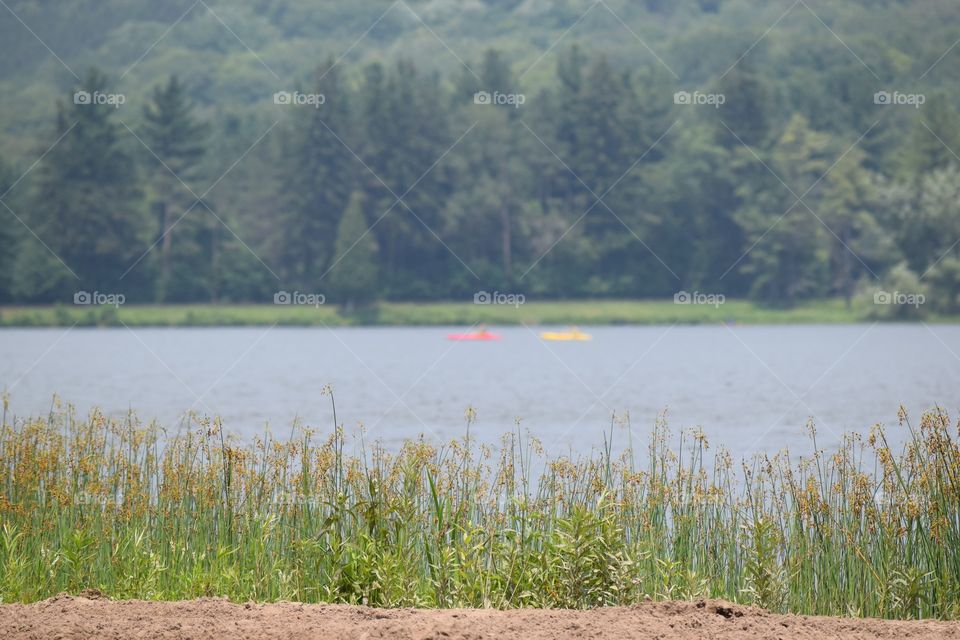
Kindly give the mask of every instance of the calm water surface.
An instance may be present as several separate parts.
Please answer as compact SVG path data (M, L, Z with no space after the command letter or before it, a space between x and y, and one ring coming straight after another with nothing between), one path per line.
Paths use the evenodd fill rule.
M363 422L371 438L379 438L389 445L422 433L439 440L463 434L465 408L473 405L479 417L473 433L492 442L515 426L517 419L553 452L585 451L601 445L612 413L629 414L634 437L646 438L659 413L665 411L672 429L702 426L712 444L723 444L739 456L757 450L810 450L803 426L812 417L825 446L845 430L867 431L876 421L895 426L898 405L904 404L917 419L921 411L939 404L953 413L960 407L960 326L852 325L847 326L731 327L720 326L592 328L592 343L546 343L528 328L499 329L501 342L471 343L445 341L446 328L373 328L325 329L290 328L144 329L0 329L0 385L11 393L11 408L18 416L47 412L54 393L85 411L95 404L115 415L134 407L141 417L175 425L187 409L221 416L229 430L248 436L269 427L278 437L288 433L293 419L324 430L332 425L331 401L320 392L328 384L334 388L339 420L348 427ZM626 430L617 426L616 437L625 445Z

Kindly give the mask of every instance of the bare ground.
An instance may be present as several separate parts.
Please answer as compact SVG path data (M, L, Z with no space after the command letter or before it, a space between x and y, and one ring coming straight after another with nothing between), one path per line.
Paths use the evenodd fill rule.
M232 638L257 640L269 638L369 639L390 638L417 640L484 640L576 638L659 639L663 640L757 638L786 640L801 639L917 639L960 638L960 622L919 621L913 622L782 615L720 601L646 603L631 607L605 608L584 611L562 610L453 610L379 609L341 605L267 604L233 604L222 598L175 602L110 601L93 592L87 597L60 596L30 605L0 605L0 639L149 638L179 639Z

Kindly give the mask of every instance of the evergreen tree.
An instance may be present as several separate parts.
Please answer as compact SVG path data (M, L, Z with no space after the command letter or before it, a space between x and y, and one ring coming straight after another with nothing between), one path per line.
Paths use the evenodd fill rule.
M120 278L148 247L143 236L144 222L138 178L132 155L123 143L115 120L117 109L114 105L75 98L81 91L91 96L108 93L108 81L99 71L91 70L67 104L59 104L54 139L62 137L40 164L36 200L27 224L48 247L32 242L26 243L18 256L15 271L16 288L22 298L37 300L63 300L79 289L113 291L122 287L136 289L137 279L133 274L121 282Z
M650 251L651 230L658 222L649 211L643 181L643 168L635 166L629 174L623 175L637 159L626 152L633 149L631 141L644 136L640 127L644 124L631 117L636 104L633 88L623 76L617 74L603 55L591 64L583 80L576 113L577 123L576 145L570 152L580 194L577 215L593 207L583 221L583 248L592 258L588 274L592 281L588 288L610 295L626 295L639 293L633 286L639 281L662 282L662 276L672 279L669 266L665 269L659 256ZM600 195L603 201L593 206Z
M373 230L383 255L385 285L391 293L405 297L427 298L441 295L445 287L445 275L462 267L450 253L442 236L444 222L441 218L442 206L451 193L451 154L460 153L450 147L468 127L452 133L448 123L442 91L437 76L422 76L410 61L400 60L388 76L384 127L376 131L372 122L365 129L368 138L376 138L383 153L365 160L389 189L380 184L371 203L375 219L383 217ZM403 201L395 204L396 196L403 196Z
M16 211L15 206L10 204L11 196L9 192L15 179L12 172L2 160L0 160L0 198L3 202L0 206L0 257L0 302L4 303L11 301L12 295L14 259L19 248L20 232L16 227L20 226L7 207Z
M348 311L375 300L378 293L378 246L374 235L369 230L369 225L364 210L363 195L356 190L351 196L337 228L335 249L336 257L329 276L329 288L336 300L343 304Z
M288 132L282 160L281 190L282 214L279 229L281 247L280 252L283 275L292 287L308 288L316 285L324 274L332 257L337 221L347 203L356 176L362 168L345 144L351 146L352 122L350 115L350 102L338 68L331 58L320 72L313 91L324 96L323 104L316 108L311 105L286 105L281 108L296 110L293 129Z
M205 151L204 141L208 128L195 120L183 86L175 75L170 77L166 85L155 87L151 102L144 108L145 124L143 139L149 148L147 161L152 167L150 184L152 188L151 203L157 219L160 260L160 268L155 291L156 302L165 302L172 290L180 300L196 297L205 288L209 296L209 284L204 288L202 274L210 271L210 262L206 260L201 238L210 228L208 217L202 203L193 206L192 214L182 215L194 202L194 197L181 182L191 185L198 165ZM175 260L182 277L172 281ZM180 251L175 249L174 237L182 239L175 244Z
M681 282L671 283L675 290L682 284L682 289L721 292L731 295L743 295L747 289L739 270L727 271L745 251L743 231L733 215L740 205L736 192L736 174L730 163L733 153L714 142L709 122L699 122L674 130L669 141L662 142L669 147L665 160L653 164L647 171L647 179L654 185L648 198L652 210L659 212L662 220L654 240L649 241L661 257L681 277Z
M718 91L726 98L724 103L716 112L721 121L718 125L718 140L728 148L737 148L743 143L751 147L762 146L769 135L770 121L769 111L770 107L768 93L762 80L753 70L745 58L736 66L719 82Z
M490 92L513 93L518 90L508 63L496 49L488 49L485 53L480 73L483 90Z

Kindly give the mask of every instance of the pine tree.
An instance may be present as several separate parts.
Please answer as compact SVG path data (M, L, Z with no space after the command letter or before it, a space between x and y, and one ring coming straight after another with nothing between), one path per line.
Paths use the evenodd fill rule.
M725 102L716 112L721 121L718 125L718 140L728 148L736 148L741 146L741 142L751 147L763 146L769 134L770 123L768 93L762 81L744 59L720 81L718 91L725 96Z
M376 139L383 152L379 157L368 157L366 161L379 177L375 200L369 201L374 220L383 215L373 232L382 251L385 285L392 294L422 297L440 292L451 269L463 269L436 237L443 237L442 204L451 194L450 167L453 157L444 157L445 153L468 125L463 125L463 130L451 133L444 107L443 94L436 76L421 76L412 62L400 60L388 76L384 113L386 120L383 127L378 130L373 122L365 123L363 129L368 139ZM403 196L403 202L394 204L394 194ZM383 180L390 189L383 188L379 180Z
M351 145L352 122L346 89L331 58L327 64L313 90L324 96L324 103L316 108L310 105L287 105L282 108L296 110L293 119L296 128L288 132L288 140L282 160L281 192L282 212L280 229L282 269L290 287L309 287L321 278L331 260L338 217L346 206L357 175L362 167L343 143Z
M155 87L152 102L143 109L146 122L143 138L149 149L147 161L151 164L152 209L157 215L160 246L160 271L157 279L155 297L157 302L163 302L173 295L179 297L196 297L199 292L195 290L200 284L199 274L210 266L203 258L205 252L196 246L201 237L210 227L197 220L206 218L202 203L194 206L193 216L180 217L194 202L194 197L179 181L190 185L196 169L205 152L203 141L208 128L195 120L183 86L175 75L170 77L166 85ZM181 272L187 279L171 282L175 259ZM182 251L175 257L175 237L182 238Z
M0 302L7 302L11 300L12 275L14 260L19 247L20 233L16 227L20 225L7 209L7 205L16 210L8 202L11 194L7 193L16 178L4 162L0 159L0 196L3 200L3 204L0 204L0 253Z
M132 156L121 142L120 131L114 121L118 108L113 105L73 99L77 92L71 92L70 103L59 105L54 139L62 137L40 164L36 202L28 221L29 226L47 246L28 241L16 260L17 288L23 297L39 300L62 300L78 289L116 291L122 286L132 289L138 284L134 273L121 282L120 278L148 246L140 232L144 226L137 172ZM78 89L90 95L108 92L107 78L92 69Z
M354 191L338 225L335 248L336 258L329 276L330 289L336 300L343 304L345 309L350 310L375 300L378 292L378 246L374 235L369 230L369 226L365 215L362 193Z

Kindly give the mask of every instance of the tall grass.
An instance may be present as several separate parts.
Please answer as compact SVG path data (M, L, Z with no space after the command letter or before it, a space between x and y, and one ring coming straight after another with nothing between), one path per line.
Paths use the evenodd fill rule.
M5 405L0 437L0 592L3 601L34 601L60 592L96 588L115 598L176 599L218 594L235 599L357 603L389 607L586 607L634 603L646 599L722 597L779 611L902 618L960 617L960 437L944 412L928 412L915 427L902 412L897 428L909 434L904 449L893 451L879 426L865 439L850 435L834 453L819 451L805 459L760 455L737 465L722 451L711 457L702 433L683 434L677 446L662 422L654 428L644 456L613 455L609 442L599 454L578 459L545 457L535 439L512 434L494 451L471 442L472 411L467 414L467 437L438 448L423 440L408 441L396 452L350 440L339 427L326 434L299 427L284 442L265 436L243 444L226 436L218 420L198 419L178 434L139 424L133 416L118 422L96 412L83 419L68 407L29 421L8 419Z

